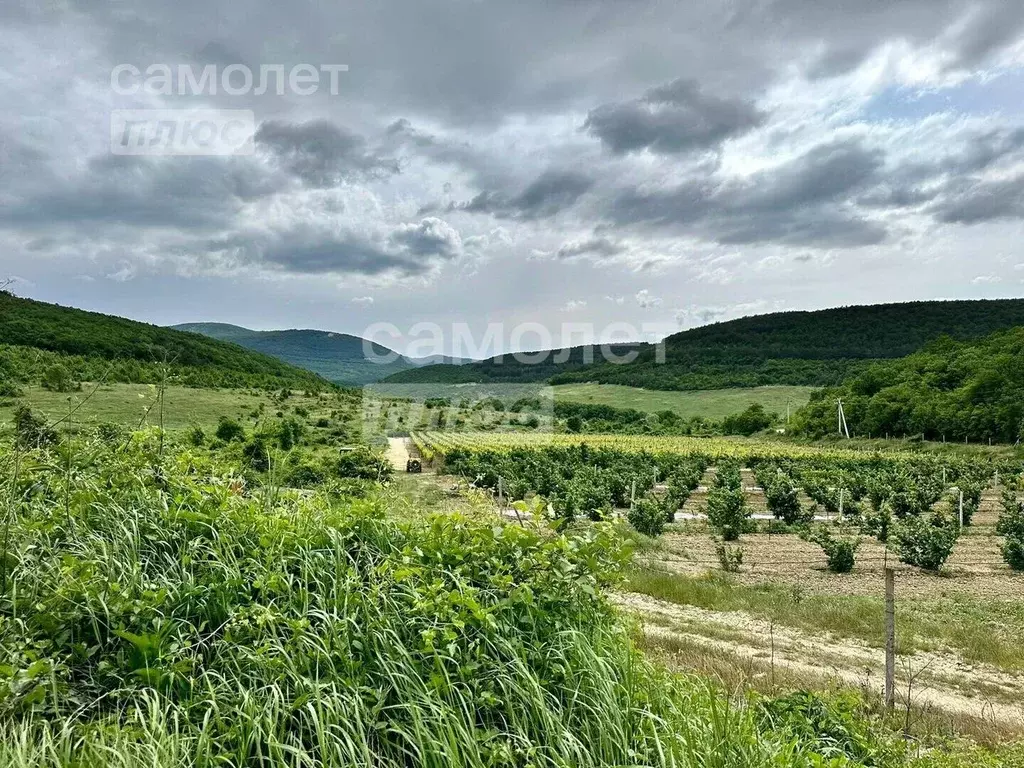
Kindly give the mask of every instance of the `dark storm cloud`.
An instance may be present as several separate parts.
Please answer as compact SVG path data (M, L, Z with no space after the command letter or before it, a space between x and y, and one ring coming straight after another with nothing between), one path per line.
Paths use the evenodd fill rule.
M525 220L534 220L550 218L574 206L595 184L594 179L577 171L559 170L549 170L544 172L519 193L511 197L506 197L499 193L484 191L465 203L449 205L449 210L492 215L499 218L509 218Z
M63 224L93 225L124 225L138 227L181 227L184 231L229 224L244 202L273 194L283 187L287 180L261 169L244 158L157 158L99 155L92 158L81 175L55 183L45 191L26 194L16 202L0 209L0 221L15 227L44 227Z
M803 155L777 169L756 174L748 185L732 185L725 190L729 206L741 210L754 210L768 213L792 210L804 206L845 199L852 191L863 188L879 178L885 158L882 150L865 148L858 140L825 143L815 147Z
M844 205L850 195L873 184L880 178L885 156L879 151L865 148L856 140L821 145L776 169L755 174L749 181L717 183L709 181L691 181L672 188L652 191L628 190L612 200L607 215L617 225L691 230L722 243L779 243L828 247L874 244L886 239L884 228L861 217Z
M647 91L641 98L621 103L605 104L591 111L584 125L585 130L598 138L614 153L623 154L646 149L659 154L674 154L715 147L728 138L741 134L763 124L766 116L745 100L724 98L703 92L694 80L678 80Z
M933 207L932 212L940 222L971 225L999 219L1024 219L1024 176L1018 176L1011 179L973 183L952 191Z
M511 200L509 207L525 218L546 218L574 205L581 196L591 189L594 183L593 179L574 171L560 171L550 170L545 172L528 186L522 193Z
M227 259L229 264L243 264L300 275L352 275L374 277L385 275L416 276L430 271L436 264L436 255L425 251L420 253L389 239L370 236L353 230L325 231L309 226L300 226L294 229L268 235L264 233L242 233L225 239L209 241L205 246L205 252L215 258Z
M1024 8L1021 3L1014 0L995 0L997 1L975 5L973 13L957 38L957 55L956 65L960 67L971 67L981 65L995 52L1005 48L1019 38L1024 27Z
M262 123L255 136L256 145L270 152L287 171L302 180L306 186L318 188L331 188L347 179L388 175L399 172L396 161L381 156L369 150L365 139L324 119L298 124L270 121Z
M453 259L461 253L462 243L458 232L442 220L428 217L417 224L400 225L388 233L370 233L344 227L325 229L323 225L303 223L278 231L242 231L225 238L216 238L206 242L201 250L215 259L229 265L243 264L279 270L290 274L379 276L384 275L415 276L427 273L439 263Z
M261 254L264 263L281 267L288 272L303 274L355 274L375 276L390 272L396 272L407 275L422 274L427 268L427 264L407 256L388 252L369 241L351 235L342 237L326 237L308 242L297 242L287 239L273 245Z

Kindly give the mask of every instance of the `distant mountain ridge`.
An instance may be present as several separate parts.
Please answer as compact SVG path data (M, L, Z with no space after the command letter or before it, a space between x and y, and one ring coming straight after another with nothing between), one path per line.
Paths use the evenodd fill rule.
M350 386L359 386L375 382L403 371L441 362L457 367L462 360L447 357L409 358L401 355L387 347L350 334L310 329L259 331L224 323L200 322L172 326L175 330L193 333L233 343L316 373L329 381ZM389 362L379 362L372 358L384 358ZM369 343L370 357L365 353Z
M193 386L235 387L247 386L321 389L329 386L328 382L309 371L228 342L118 317L19 297L8 291L0 291L0 379L6 377L36 379L43 368L59 365L80 381L156 383L169 373L172 381Z
M774 385L830 386L840 383L874 361L904 357L943 335L960 340L978 339L1000 330L1024 325L1024 299L909 302L772 313L712 324L678 333L664 339L665 362L656 362L657 347L652 344L633 345L638 354L633 362L619 364L607 362L583 363L583 348L575 348L567 361L555 364L551 354L543 365L527 365L507 356L453 368L443 365L402 372L389 378L389 382L418 382L443 381L448 383L542 381L553 383L595 382L665 390L691 390Z

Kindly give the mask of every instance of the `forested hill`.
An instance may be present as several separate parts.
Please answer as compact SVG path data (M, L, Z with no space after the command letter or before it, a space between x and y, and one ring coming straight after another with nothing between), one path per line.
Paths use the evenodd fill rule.
M962 340L980 338L995 331L1024 325L1024 299L939 301L846 307L814 311L772 313L709 325L676 334L665 339L665 363L656 363L654 345L640 345L637 360L624 364L601 363L582 365L577 359L560 365L548 364L526 372L517 369L523 366L508 356L500 367L483 363L467 366L456 372L437 365L414 373L420 381L448 379L498 381L547 380L553 383L592 381L658 389L706 389L784 384L822 386L837 384L872 361L906 356L944 334Z
M47 368L62 366L74 379L89 381L99 380L152 383L160 379L164 362L168 362L174 381L195 386L292 386L298 388L322 388L330 384L314 374L236 345L197 335L112 316L17 297L8 292L0 291L0 377L31 381L39 378Z
M215 323L192 323L173 327L178 330L200 333L210 337L232 342L314 372L329 380L345 385L356 386L378 381L386 377L434 361L399 357L393 350L372 342L372 357L367 357L363 338L347 334L318 330L292 330L258 331L229 324ZM445 357L444 362L456 362ZM390 362L378 362L388 358Z
M600 347L582 346L567 349L551 350L542 358L533 363L520 362L511 354L494 357L486 360L458 365L438 364L408 370L389 377L388 383L445 383L450 384L477 383L525 383L544 382L559 374L579 370L590 370L593 361L602 359ZM622 344L611 346L612 353L619 357L647 346L642 344Z
M1024 430L1024 327L995 333L981 340L957 341L947 338L933 341L920 351L902 359L874 364L839 388L822 390L794 417L795 431L815 437L836 433L836 399L842 398L849 428L855 436L918 436L931 440L1017 442Z

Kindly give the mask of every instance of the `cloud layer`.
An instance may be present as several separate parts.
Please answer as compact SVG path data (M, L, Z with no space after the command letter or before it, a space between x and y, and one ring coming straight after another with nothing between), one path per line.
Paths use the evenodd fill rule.
M7 44L0 54L0 248L0 275L17 275L28 293L169 320L221 319L256 324L349 326L380 316L409 324L420 318L559 322L566 314L599 322L657 317L670 329L746 312L878 300L1013 294L1024 279L1015 250L1024 220L1024 5L1003 0L850 4L836 0L777 0L740 6L607 0L588 2L423 0L291 5L262 0L241 7L226 0L47 4L16 0L0 8ZM110 153L110 112L120 109L251 109L256 123L252 154L216 157L121 156ZM336 89L301 96L283 80L283 92L114 92L109 75L119 63L145 68L160 63L193 66L264 68L347 64ZM214 317L184 317L181 295L218 297L224 280L234 287ZM168 280L189 290L169 294Z

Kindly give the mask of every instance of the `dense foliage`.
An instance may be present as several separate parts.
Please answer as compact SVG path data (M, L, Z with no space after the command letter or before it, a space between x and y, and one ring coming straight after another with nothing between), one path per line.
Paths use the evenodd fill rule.
M327 383L314 374L288 365L273 357L254 353L230 343L134 321L16 297L0 290L0 379L39 383L56 367L63 368L68 378L78 381L98 381L137 383L155 383L164 379L166 363L177 382L192 386L236 387L241 386L314 388L327 387Z
M943 514L931 512L917 515L908 515L895 523L890 539L901 561L908 564L928 570L937 571L949 557L960 534L960 528L955 520Z
M517 381L548 381L552 383L597 382L666 390L715 389L779 384L833 386L864 368L867 361L907 356L943 334L959 339L977 339L998 330L1024 325L1024 299L991 301L922 302L838 308L818 311L774 313L704 326L672 335L665 340L665 362L658 362L658 353L654 345L623 346L615 351L620 356L630 349L638 351L635 359L625 363L601 362L600 349L576 348L562 360L554 352L540 364L520 363L510 356L462 366L434 366L398 374L393 380L426 382ZM585 352L598 362L586 366Z
M887 736L853 707L811 695L737 703L699 681L670 675L638 654L602 592L625 562L624 541L613 527L598 524L560 535L543 526L497 525L450 515L399 523L385 518L377 500L283 494L272 483L249 485L230 464L191 448L166 447L155 429L118 442L99 435L40 449L0 452L0 491L6 504L0 584L0 764L15 766L201 767L484 766L623 766L851 768L867 760L882 768L908 765L900 740Z
M684 459L674 454L656 454L590 447L585 444L568 448L516 449L504 451L478 451L455 448L445 451L443 458L446 471L470 478L477 486L495 491L501 490L511 500L521 499L533 492L549 500L554 511L563 521L582 517L602 519L614 508L627 508L636 499L640 499L660 481L667 486L665 504L674 504L673 512L680 507L699 482L708 462L707 457L695 456ZM659 513L664 521L669 514L664 506ZM652 501L648 500L641 505L643 515Z
M561 421L566 430L575 433L598 434L606 433L660 435L741 435L748 436L766 429L778 421L778 417L766 411L761 404L753 404L743 411L718 421L697 416L689 419L682 418L669 409L653 414L630 408L623 408L602 404L561 401L556 399L553 408L554 416Z
M1013 489L1008 489L1003 493L1002 504L1003 508L997 524L997 533L1005 538L1001 548L1004 559L1011 568L1017 571L1024 571L1024 504Z
M454 444L435 442L417 434L417 444L429 458L444 460L446 470L469 477L482 487L497 489L501 477L505 492L515 499L537 492L552 500L552 509L565 520L585 515L602 520L611 509L629 507L628 519L642 534L659 535L666 520L671 522L709 467L714 477L702 510L712 531L727 543L754 529L740 466L750 466L763 490L767 507L787 530L794 529L823 548L829 569L842 573L852 569L861 534L889 543L897 556L905 563L928 570L939 570L951 554L960 535L959 494L964 493L964 526L980 503L981 489L998 471L1004 479L1021 475L1020 461L945 456L803 452L792 456L745 453L741 459L725 450L648 452L640 441L631 449L629 436L594 447L585 442L544 446L489 445L502 439L480 435L481 445L474 445L473 435L448 436ZM1013 522L1024 517L1008 500L1001 526L1005 531L1004 557L1014 568L1018 551L1024 551L1024 530ZM835 525L808 527L816 515L823 515ZM689 444L725 447L727 442L692 440ZM814 503L809 507L800 502L801 489ZM664 486L655 485L654 478L664 478Z
M796 431L814 437L836 432L836 399L842 397L849 429L857 435L920 436L930 440L1015 442L1021 437L1024 424L1024 327L997 333L979 341L965 342L942 339L903 359L872 366L840 388L825 390L815 395L811 403L795 416Z

